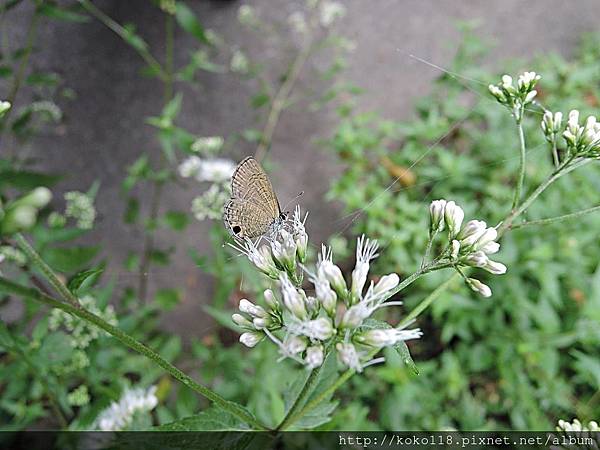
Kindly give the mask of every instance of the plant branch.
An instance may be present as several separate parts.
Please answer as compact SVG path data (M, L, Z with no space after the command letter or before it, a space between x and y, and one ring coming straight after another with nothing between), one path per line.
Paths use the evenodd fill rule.
M14 236L18 245L33 264L38 267L63 300L69 303L75 307L80 309L80 304L77 298L65 285L31 245L22 234L19 233Z
M311 371L298 395L282 421L277 427L276 430L284 430L288 427L299 417L299 410L306 398L312 391L312 389L318 379L322 365ZM324 356L324 360L330 355L330 345Z
M29 23L26 35L26 40L25 49L14 77L10 91L6 100L11 104L11 108L6 111L0 123L0 138L1 138L8 123L9 117L14 109L14 104L25 74L28 63L32 52L36 34L39 15L36 8Z
M254 156L259 162L263 159L271 145L274 133L282 113L287 103L293 87L296 81L311 52L312 40L309 36L306 40L304 45L297 54L284 81L280 87L272 102L270 111L258 146Z
M546 225L575 218L595 212L600 210L600 205L594 207L559 216L543 219L529 221L525 221L520 223L511 225L509 229L513 230L525 227L533 226Z
M524 133L522 123L522 119L518 119L517 124L520 147L520 159L519 176L513 199L511 210L515 209L521 197L524 183L526 166L526 149ZM521 118L523 114L521 110Z
M158 78L165 82L168 78L168 75L163 67L149 51L146 46L145 42L141 41L140 43L132 43L131 36L131 32L126 29L98 8L89 0L78 0L87 11L115 33L131 46L142 58L146 63L156 74Z
M148 358L164 369L176 379L196 392L247 423L260 430L266 430L266 427L250 414L238 405L225 399L208 388L198 383L186 374L160 356L157 352L138 341L127 333L105 321L105 320L83 308L59 301L42 293L36 289L27 287L13 282L4 277L0 276L0 290L34 300L45 304L51 307L60 309L70 314L86 321L102 329L114 337L126 346Z

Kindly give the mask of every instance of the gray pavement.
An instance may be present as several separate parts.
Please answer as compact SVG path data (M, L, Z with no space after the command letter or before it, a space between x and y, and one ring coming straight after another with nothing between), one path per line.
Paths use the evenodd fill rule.
M427 92L438 71L408 56L413 54L442 66L450 63L460 37L455 25L459 21L477 19L481 25L480 35L496 44L488 60L490 67L500 70L503 58L528 58L538 53L552 51L567 55L572 52L583 32L596 31L600 22L600 0L580 0L568 2L556 0L453 1L449 0L345 0L348 15L336 24L338 30L356 43L356 50L350 55L349 68L343 76L367 90L360 100L359 107L365 110L377 110L390 119L410 118L414 101ZM40 29L41 47L32 60L35 68L58 72L78 95L76 100L63 103L67 121L59 136L41 136L29 149L46 169L68 174L60 189L86 189L95 179L103 183L98 197L99 225L89 240L104 243L105 254L118 262L131 250L139 249L142 242L139 232L122 224L123 205L120 190L125 169L143 150L157 156L159 150L153 130L143 119L161 110L162 98L159 82L139 75L142 63L135 53L99 22L95 20L86 24L49 23ZM328 154L314 142L329 135L336 120L332 112L308 113L300 106L285 112L273 139L272 160L278 169L272 176L281 200L290 199L303 189L302 203L311 213L309 231L313 242L318 242L338 229L338 206L327 204L323 198L330 179L339 169ZM184 88L184 105L179 124L198 134L227 136L254 124L254 113L247 104L255 86L234 76L200 73L200 88ZM183 303L163 321L164 328L186 335L203 335L209 323L200 309L213 293L210 279L193 266L183 250L187 246L195 246L202 252L208 251L207 225L195 221L184 233L175 236L171 233L159 233L158 245L166 248L176 242L180 249L171 268L154 267L149 275L150 287L179 285L187 291ZM279 70L286 61L285 49L273 40L261 41L241 28L236 20L238 1L195 1L189 3L205 26L219 32L230 45L241 44L254 56L268 57ZM163 53L163 26L160 13L149 1L98 0L96 5L119 22L132 22L157 54ZM304 2L289 0L256 0L245 2L255 6L265 18L283 20ZM172 189L165 193L165 204L170 208L187 209L195 192ZM27 7L21 7L22 14L4 25L10 40L23 38ZM176 37L175 58L181 65L195 45L191 38L178 31ZM255 150L251 145L241 143L229 152L232 158L239 159ZM117 262L111 269L121 287L135 278L121 270ZM309 67L299 78L299 87L318 83Z

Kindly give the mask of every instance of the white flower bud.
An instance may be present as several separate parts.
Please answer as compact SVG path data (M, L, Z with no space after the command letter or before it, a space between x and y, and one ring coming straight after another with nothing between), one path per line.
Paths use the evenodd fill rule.
M328 281L318 278L314 282L315 288L315 292L318 300L328 315L333 316L335 313L337 298L336 294L331 288Z
M372 314L372 310L362 303L359 303L349 308L344 314L340 326L342 328L356 328L361 325L364 320Z
M487 254L494 254L498 252L500 248L500 244L494 241L487 243L480 247L480 250Z
M491 84L488 87L489 92L501 103L506 103L507 99L503 92L498 86Z
M446 204L446 200L441 199L432 201L430 205L430 233L443 231L445 223L444 222L444 212Z
M296 336L288 336L283 343L283 350L285 354L291 355L295 355L302 352L306 349L307 345L307 340L304 338Z
M355 268L352 273L351 291L353 299L358 299L361 297L362 293L369 269L369 263L364 261L357 260Z
M572 110L569 112L569 116L567 124L568 129L573 135L577 135L578 132L580 127L579 122L579 111L577 110Z
M264 338L264 334L259 332L245 332L240 336L239 341L246 346L251 348L255 346Z
M334 264L329 260L323 260L320 264L318 269L318 273L319 277L327 280L340 298L346 298L348 293L345 281L342 274L341 270Z
M374 285L373 293L376 297L384 294L397 287L400 281L399 277L396 273L392 273L387 275L382 276L375 286Z
M469 286L473 291L477 292L486 298L491 296L492 292L490 288L479 280L473 278L469 278L468 277L467 282Z
M266 311L259 305L255 305L251 302L246 299L241 299L239 303L239 310L244 313L248 314L253 317L267 317L268 315Z
M457 259L460 249L460 242L457 240L452 240L451 247L451 258L453 259Z
M495 228L491 227L485 230L485 231L479 238L474 245L474 250L478 250L480 249L489 243L494 241L497 237L497 231Z
M302 296L292 284L289 279L286 273L283 273L279 276L283 298L283 302L286 309L292 313L296 317L301 320L304 320L308 318L308 314L306 308L304 299Z
M251 328L253 325L253 323L241 314L235 313L236 314L232 314L232 319L235 324L241 327L247 328Z
M449 232L449 238L452 239L457 235L461 228L462 222L464 218L464 212L454 201L450 201L446 203L444 212L444 216L445 222Z
M272 320L268 317L264 318L260 317L254 317L252 321L253 324L255 329L260 330L266 328L270 325L271 321Z
M488 262L489 261L486 255L481 251L477 251L475 252L470 254L464 258L464 261L467 265L477 267L484 267Z
M537 91L535 90L531 90L533 91L528 92L523 102L524 106L525 105L533 101L537 94Z
M323 363L324 357L323 348L320 344L316 346L312 346L308 348L307 347L305 361L308 368L313 369L320 367Z
M512 84L513 80L512 77L506 74L501 77L501 79L502 87L506 89L512 88L513 87Z
M506 273L507 269L505 265L501 263L489 260L488 260L486 264L482 267L489 272L496 275L500 275Z
M270 308L274 310L278 310L279 308L279 304L272 290L270 289L266 289L263 294L265 301L269 307Z
M11 103L7 101L0 101L0 117L2 117L11 107Z
M356 349L353 344L349 343L337 343L336 346L339 361L345 366L358 372L362 372L362 368Z
M305 323L305 335L313 339L326 340L334 334L334 330L330 319L323 317L321 317L314 320L309 321Z
M394 345L399 342L411 339L416 339L422 336L420 329L406 330L400 330L392 328L388 329L376 329L367 331L356 336L355 338L357 342L374 347L385 347Z
M280 263L280 265L290 270L294 270L296 263L295 256L296 258L296 243L292 235L286 230L282 229L279 234L281 238L281 242L274 240L271 243L272 256Z
M296 253L299 261L303 264L306 260L307 251L308 243L308 236L306 232L302 231L295 234Z

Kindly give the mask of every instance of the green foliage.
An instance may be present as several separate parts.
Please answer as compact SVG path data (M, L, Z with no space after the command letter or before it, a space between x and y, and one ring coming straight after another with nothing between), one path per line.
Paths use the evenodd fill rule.
M600 412L593 398L598 388L596 356L600 348L600 334L588 331L600 326L597 315L589 312L598 308L593 279L598 267L595 230L600 224L599 216L587 216L557 225L512 231L504 238L498 258L509 266L508 274L488 280L495 295L486 301L463 287L444 292L418 323L426 335L410 347L421 373L418 377L392 377L388 367L372 369L360 395L378 415L378 426L389 429L439 429L446 426L461 429L549 429L558 417L580 414L591 419ZM499 78L476 65L481 53L478 38L468 35L449 70L462 77L441 73L431 94L417 102L415 119L398 123L370 113L353 113L351 105L340 106L341 123L328 143L346 169L332 184L328 198L342 201L348 213L361 211L352 228L353 234L365 233L387 246L377 264L382 273L394 268L408 275L418 266L427 238L427 205L436 198L452 199L464 207L467 217L477 217L494 224L507 214L518 166L518 139L514 122L507 110L492 103L485 87ZM587 37L577 60L568 62L555 55L536 61L531 67L542 76L539 101L551 111L579 108L584 116L593 112L598 100L593 87L600 83L598 39ZM527 220L552 217L598 204L598 166L594 163L557 182L526 211ZM540 130L541 115L535 110L526 114L525 123L528 153L526 186L536 186L552 169L552 156ZM409 311L449 274L434 274L410 287L402 298Z

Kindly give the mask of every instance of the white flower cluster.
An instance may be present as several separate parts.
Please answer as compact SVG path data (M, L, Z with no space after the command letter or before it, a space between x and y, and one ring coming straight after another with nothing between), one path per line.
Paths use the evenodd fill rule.
M453 201L442 200L434 200L430 206L430 236L432 240L437 233L447 230L447 246L438 259L448 261L462 274L459 268L467 266L481 268L495 275L504 274L507 269L505 265L489 259L488 255L497 253L501 247L497 240L497 230L493 227L488 227L484 221L472 220L463 225L464 211ZM492 293L490 288L479 280L465 277L465 281L472 289L485 297L489 297Z
M241 49L236 49L233 53L230 63L230 70L236 73L245 74L249 72L250 68L250 63L245 53Z
M591 115L587 117L584 125L579 124L579 111L573 109L569 114L567 123L562 135L567 145L567 154L581 157L596 158L600 157L600 123L598 123L596 117ZM560 129L560 122L556 128Z
M224 142L223 137L219 136L209 136L207 137L199 137L192 143L191 148L192 151L200 154L207 157L211 156L215 154L223 148Z
M573 431L578 432L585 431L600 432L600 427L596 421L591 421L586 424L582 424L578 419L574 419L571 423L564 420L559 420L558 422L557 431L566 431L568 432Z
M260 22L257 14L255 8L249 5L241 5L238 10L237 17L240 24L253 28L254 28L260 25Z
M84 349L93 341L97 339L101 336L108 336L108 334L97 327L75 317L59 309L53 309L50 315L49 322L49 329L56 330L62 326L71 333L71 343L74 348ZM91 296L87 295L79 299L81 306L94 314L99 316L112 325L117 326L118 323L114 309L111 305L107 305L102 311L97 305L95 299Z
M218 158L203 159L194 155L189 157L180 164L178 170L181 177L186 178L194 177L198 182L224 183L230 180L236 166L234 162L228 159Z
M21 267L27 265L27 258L25 254L20 250L16 248L9 245L0 246L0 261L9 261Z
M521 121L524 107L532 102L538 93L534 88L541 77L534 72L525 72L518 77L516 86L513 85L513 78L508 75L503 75L500 83L496 85L490 84L488 88L491 94L495 97L497 101L511 109L512 113L516 120Z
M196 219L201 221L207 219L219 219L222 215L223 206L230 197L230 186L229 181L236 167L234 162L228 159L218 158L202 158L195 155L189 157L181 163L178 169L181 176L185 178L193 178L200 182L207 182L211 183L208 189L192 200L191 210ZM214 144L205 141L202 145L196 147L205 149ZM207 139L217 139L215 138L204 138Z
M93 203L93 199L87 194L77 191L72 191L65 193L64 197L66 202L65 216L75 219L78 228L83 229L92 229L96 216L96 210Z
M384 359L371 359L371 355L383 347L392 346L402 341L419 338L422 334L419 329L408 330L393 328L386 324L369 319L376 310L386 306L396 306L402 302L385 302L399 284L399 276L394 273L381 277L377 283L371 282L365 290L370 261L377 256L378 244L362 236L357 240L356 263L348 286L339 267L333 263L331 250L324 245L313 273L304 266L308 238L304 227L306 216L302 219L297 207L288 230L283 226L269 242L260 247L248 240L236 247L247 255L252 263L266 275L278 281L278 294L269 289L264 292L265 307L254 304L244 298L240 301L239 312L232 316L233 321L244 330L239 341L249 347L253 347L267 337L279 347L282 358L291 358L311 369L322 365L327 348L335 348L339 362L345 366L357 371ZM314 288L310 294L300 287L302 278L295 273L298 266L307 273Z
M128 389L124 392L118 402L112 402L110 406L104 410L97 416L94 427L102 431L118 431L125 430L133 421L135 414L140 413L148 412L155 408L158 403L156 395L156 386L152 386L146 390L142 388Z
M324 1L320 7L320 22L323 27L328 27L333 24L336 20L343 17L346 13L346 7L342 4L338 2L332 1Z

